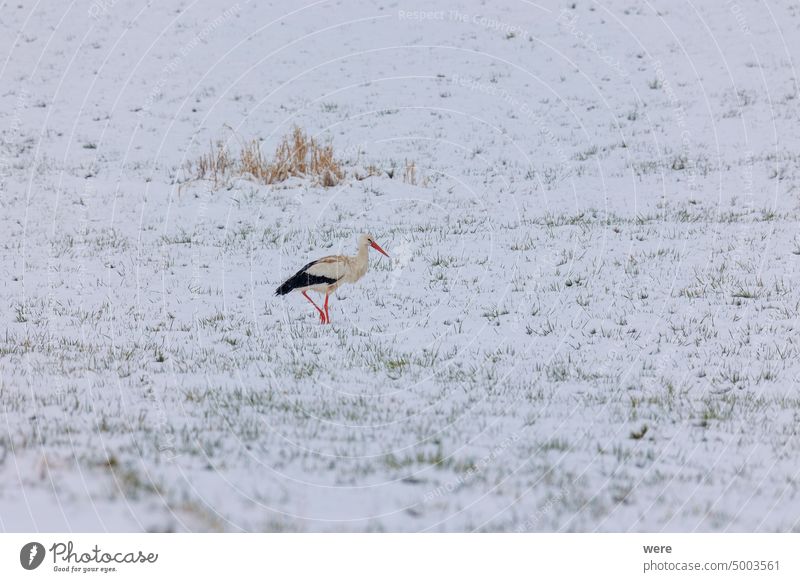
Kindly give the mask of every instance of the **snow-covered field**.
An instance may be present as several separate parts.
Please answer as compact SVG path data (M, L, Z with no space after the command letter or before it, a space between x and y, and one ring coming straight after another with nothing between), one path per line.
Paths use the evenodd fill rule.
M800 529L800 280L800 137L796 60L800 55L800 7L790 0L550 2L390 1L251 2L82 0L70 3L17 1L0 6L0 530L221 531L784 531ZM259 138L268 152L295 124L333 145L349 172L344 183L328 189L298 178L270 187L245 178L218 185L188 179L182 167L216 142ZM302 296L273 297L274 288L303 264L322 254L352 251L362 231L371 231L393 259L373 253L370 272L357 285L343 287L332 301L332 326L322 326ZM370 163L387 171L360 180ZM402 175L415 162L417 179Z

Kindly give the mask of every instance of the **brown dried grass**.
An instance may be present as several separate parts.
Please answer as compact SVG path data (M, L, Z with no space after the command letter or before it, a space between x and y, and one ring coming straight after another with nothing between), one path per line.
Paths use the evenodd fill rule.
M418 181L416 165L414 161L409 162L408 160L405 160L405 163L403 175L403 182L413 185L417 185Z
M265 155L262 151L260 141L256 139L246 141L235 135L240 147L238 153L233 153L228 143L221 140L210 143L208 151L183 166L191 180L211 180L215 188L226 187L232 179L245 177L266 184L278 184L293 177L307 178L324 187L332 187L341 183L346 177L344 162L336 156L331 142L321 142L305 133L301 128L296 126L280 140L272 156ZM397 177L409 184L427 186L428 180L419 171L414 161L405 160L399 171L392 162L390 169L382 170L379 166L371 164L362 169L355 169L353 176L357 181L371 177L385 175L391 179Z
M217 186L223 185L233 178L247 176L265 184L274 184L282 182L292 177L308 178L325 187L331 187L340 183L345 177L345 172L341 161L336 158L332 143L322 143L306 134L301 128L295 126L290 134L283 137L271 158L263 154L260 142L255 139L241 143L238 156L232 154L225 143L221 141L210 144L209 151L193 162L188 162L185 167L190 176L199 180L211 180Z

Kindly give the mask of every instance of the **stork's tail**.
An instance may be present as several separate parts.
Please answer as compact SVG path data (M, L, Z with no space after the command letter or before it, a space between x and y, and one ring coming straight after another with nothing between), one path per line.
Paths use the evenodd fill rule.
M281 285L275 290L275 295L280 296L285 295L289 293L295 288L293 284L291 279L285 282Z

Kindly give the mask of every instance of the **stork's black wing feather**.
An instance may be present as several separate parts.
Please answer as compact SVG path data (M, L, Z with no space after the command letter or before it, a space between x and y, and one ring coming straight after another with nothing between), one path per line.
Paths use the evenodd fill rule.
M285 295L295 289L300 288L323 284L333 284L338 280L322 276L314 275L307 273L307 269L317 263L317 261L312 261L303 267L294 275L277 288L275 292L276 295Z

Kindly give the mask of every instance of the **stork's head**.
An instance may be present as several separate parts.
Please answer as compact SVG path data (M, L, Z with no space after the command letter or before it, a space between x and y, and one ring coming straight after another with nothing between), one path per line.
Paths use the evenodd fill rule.
M389 257L389 255L376 243L374 238L371 234L365 233L360 236L359 241L359 247L361 248L369 246L376 250L385 256Z

